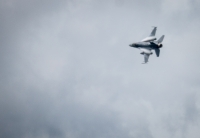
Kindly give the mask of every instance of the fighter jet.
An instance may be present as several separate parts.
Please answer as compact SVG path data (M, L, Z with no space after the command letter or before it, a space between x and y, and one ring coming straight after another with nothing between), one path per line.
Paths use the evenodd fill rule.
M137 48L141 50L141 53L140 54L144 55L144 63L142 64L146 64L148 61L149 56L154 53L151 52L151 50L155 50L155 52L158 58L160 54L160 48L164 47L163 46L162 42L164 38L164 35L162 35L158 41L154 41L156 40L155 33L156 35L156 28L155 26L150 35L151 36L146 37L146 38L139 42L133 43L128 46L132 47Z

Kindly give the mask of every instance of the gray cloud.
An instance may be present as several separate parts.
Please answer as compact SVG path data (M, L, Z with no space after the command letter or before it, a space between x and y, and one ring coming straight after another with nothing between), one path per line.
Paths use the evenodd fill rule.
M118 0L104 1L79 0L63 1L25 1L21 0L17 2L11 1L0 1L0 17L1 21L0 46L0 111L0 137L9 138L16 137L31 138L52 137L63 138L94 137L98 138L105 137L134 138L160 138L199 137L199 102L200 98L199 92L199 68L198 62L199 56L198 51L199 21L197 5L200 3L196 1L191 2L187 0L179 5L169 6L171 2L166 0L160 1L122 1ZM160 57L151 56L149 64L144 66L140 64L143 58L136 49L131 49L128 44L140 40L148 35L152 25L158 26L157 36L166 35Z

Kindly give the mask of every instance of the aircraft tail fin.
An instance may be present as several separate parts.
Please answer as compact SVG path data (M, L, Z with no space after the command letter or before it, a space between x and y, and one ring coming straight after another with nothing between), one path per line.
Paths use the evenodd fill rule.
M154 27L154 28L151 33L150 36L155 36L157 28L158 27Z
M162 42L164 38L164 35L163 34L157 42L159 43L163 43Z

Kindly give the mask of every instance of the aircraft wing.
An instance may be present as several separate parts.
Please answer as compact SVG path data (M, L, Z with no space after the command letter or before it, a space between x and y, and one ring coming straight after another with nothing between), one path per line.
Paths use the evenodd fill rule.
M145 52L144 57L144 64L147 63L149 58L149 54L146 54Z
M145 48L141 48L139 49L143 52L141 54L145 55L144 56L144 64L148 62L149 57L152 53L151 50Z
M155 34L156 34L157 27L154 27L152 31L149 36L145 38L142 40L140 41L145 42L150 42L156 40Z
M150 54L148 55L152 54L151 50L150 50L146 48L138 48L143 52L140 54L145 54L143 53L148 54Z
M151 33L150 32L150 36L155 36L157 28L158 27L154 27Z

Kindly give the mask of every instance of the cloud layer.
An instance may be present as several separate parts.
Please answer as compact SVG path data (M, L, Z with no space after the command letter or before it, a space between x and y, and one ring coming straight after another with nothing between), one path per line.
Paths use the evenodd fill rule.
M198 15L200 3L196 1L173 2L169 0L155 1L105 0L100 1L84 0L53 1L41 0L30 1L20 0L16 1L12 0L0 0L0 30L0 65L0 111L0 137L9 138L19 137L26 138L95 138L109 137L128 138L199 138L200 120L200 100L199 87L200 77L199 52L199 42L198 38L200 31L199 25L200 19ZM149 35L152 26L158 26L157 36L166 35L159 59L153 53L147 65L142 65L143 58L137 49L129 48L129 44L140 40Z

